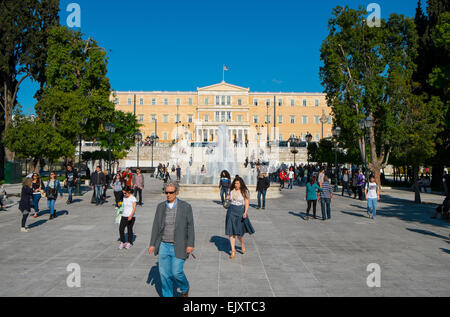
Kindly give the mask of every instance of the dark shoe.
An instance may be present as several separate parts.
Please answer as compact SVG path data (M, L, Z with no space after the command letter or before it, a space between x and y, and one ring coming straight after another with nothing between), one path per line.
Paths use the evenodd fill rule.
M265 208L266 207L262 207L263 211Z
M54 219L54 215L50 215L49 220L53 220Z

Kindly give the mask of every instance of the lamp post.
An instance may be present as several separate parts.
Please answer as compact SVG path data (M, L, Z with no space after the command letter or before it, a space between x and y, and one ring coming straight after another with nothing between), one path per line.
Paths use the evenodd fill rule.
M334 190L335 192L338 191L338 173L337 158L338 144L338 140L341 130L342 129L338 126L337 126L332 129L332 133L335 139L335 149L334 147L335 153L335 185Z
M114 124L110 123L106 123L105 125L105 129L108 133L109 131L108 151L108 172L111 177L111 134L114 133L115 133L115 128Z
M270 99L269 102L266 102L266 122L265 122L267 129L266 128L267 134L267 149L270 145L269 134L269 125L270 121L268 115L269 108L270 104Z
M365 182L367 182L367 180L368 174L367 176L368 170L367 158L366 143L366 128L371 128L373 124L373 118L370 114L365 117L367 118L361 119L359 120L358 125L361 130L363 130L364 138L364 162L365 172L364 174L365 178ZM366 112L364 108L363 111L364 114Z
M76 190L74 194L76 195L74 196L81 196L81 178L80 174L81 170L81 158L82 152L81 154L82 140L82 135L81 133L83 129L80 129L79 138L79 151L78 170L78 178ZM86 124L88 119L87 117L85 117L81 120L84 128Z
M154 135L153 135L150 137L152 149L152 168L154 167L153 162L153 148L155 143L158 142L159 137L157 135L157 119L154 119L155 125L155 130Z
M294 149L291 149L291 153L295 154L294 155L294 166L295 168L296 160L296 155L298 152L297 148L299 140L297 139L299 138L292 138L292 137L288 140L291 146L294 146Z
M138 132L137 133L136 131L135 136L137 140L137 168L139 168L139 153L140 145L142 138L142 133Z
M307 144L307 155L308 167L309 165L309 143L310 143L312 139L312 136L308 131L307 134L305 137Z
M257 132L258 146L257 145L258 153L258 160L260 160L260 134L261 136L260 129L265 127L263 126L265 125L256 125Z
M322 115L319 120L320 120L321 124L321 139L323 139L323 125L328 122L328 116L326 115L325 114L324 110L322 110Z

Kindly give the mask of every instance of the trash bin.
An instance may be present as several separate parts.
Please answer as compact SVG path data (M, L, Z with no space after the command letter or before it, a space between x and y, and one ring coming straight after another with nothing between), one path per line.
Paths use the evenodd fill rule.
M5 175L5 184L12 184L21 183L22 181L22 170L20 162L12 162L8 161L6 162Z

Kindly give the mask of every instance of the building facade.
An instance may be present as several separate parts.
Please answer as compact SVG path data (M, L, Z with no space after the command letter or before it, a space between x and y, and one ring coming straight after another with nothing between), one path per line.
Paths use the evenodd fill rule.
M217 133L219 125L227 125L229 141L239 144L271 141L285 141L292 137L296 137L304 140L307 133L311 133L314 141L331 136L332 119L331 110L326 104L325 93L267 92L251 92L250 89L223 82L200 88L193 92L165 91L131 92L115 91L110 99L115 102L116 109L126 112L133 112L142 125L141 130L144 139L149 136L156 134L159 138L159 142L175 142L179 140L188 140L194 142L217 142Z

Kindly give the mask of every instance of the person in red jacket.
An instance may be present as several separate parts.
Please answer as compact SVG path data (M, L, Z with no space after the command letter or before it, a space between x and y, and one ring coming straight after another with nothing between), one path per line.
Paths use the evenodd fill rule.
M286 172L285 169L282 169L280 173L280 187L279 191L280 190L284 188L284 184L288 177Z
M124 171L122 175L122 179L124 180L125 184L127 187L131 187L131 186L133 175L130 170L127 166L126 171Z

